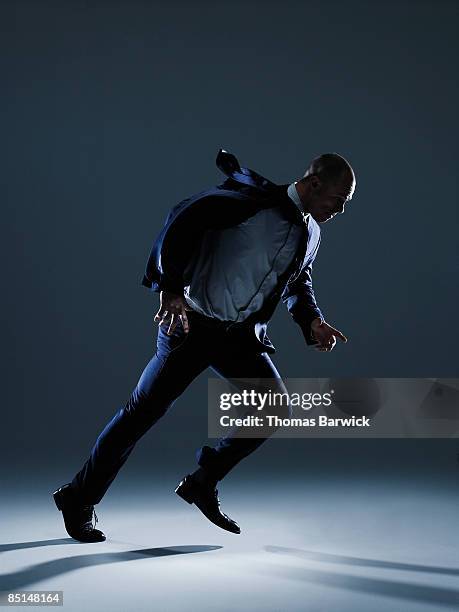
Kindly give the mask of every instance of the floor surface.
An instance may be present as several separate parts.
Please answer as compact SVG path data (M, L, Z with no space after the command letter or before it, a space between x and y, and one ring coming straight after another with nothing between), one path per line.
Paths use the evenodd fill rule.
M60 514L50 500L51 484L47 482L12 489L1 525L1 564L0 591L35 590L63 590L65 611L202 611L224 612L262 610L266 612L304 611L375 612L428 612L459 609L459 548L457 479L453 473L442 479L373 479L353 477L346 480L314 480L270 482L220 483L222 509L241 524L242 535L227 534L207 521L194 506L190 506L173 494L174 482L154 488L146 481L117 486L96 508L101 529L108 535L106 543L79 544L66 535Z

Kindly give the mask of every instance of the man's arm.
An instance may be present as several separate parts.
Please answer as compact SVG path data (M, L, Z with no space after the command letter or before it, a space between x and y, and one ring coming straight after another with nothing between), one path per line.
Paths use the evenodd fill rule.
M311 328L312 321L317 318L324 320L324 316L317 304L313 288L311 272L312 270L312 263L305 267L294 281L286 286L281 297L293 319L301 328L306 342L310 346L318 343L313 336Z
M154 319L160 326L167 322L167 334L171 335L180 319L185 333L189 333L189 323L186 311L190 310L183 295L184 283L183 274L187 263L202 240L206 231L212 228L218 227L219 219L216 215L216 203L208 198L202 198L185 210L175 215L176 209L186 205L187 200L180 203L170 211L161 234L155 242L150 254L142 284L151 287L150 275L154 280L154 287L160 294L160 305ZM158 277L157 263L160 270Z
M282 295L282 300L286 305L295 322L299 324L302 330L305 340L308 345L315 345L316 350L323 351L329 351L333 350L337 338L346 343L347 339L342 332L337 329L326 322L322 313L316 301L312 284L312 278L311 274L312 266L312 261L292 283L288 284Z

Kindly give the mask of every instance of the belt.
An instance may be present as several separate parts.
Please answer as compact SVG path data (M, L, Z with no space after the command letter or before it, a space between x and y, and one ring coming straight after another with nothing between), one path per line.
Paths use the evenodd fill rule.
M187 316L189 316L191 321L196 321L206 327L212 328L218 330L222 330L226 331L230 329L236 328L241 329L241 326L243 326L243 322L239 322L223 320L218 319L214 317L210 317L202 314L194 310L187 311Z

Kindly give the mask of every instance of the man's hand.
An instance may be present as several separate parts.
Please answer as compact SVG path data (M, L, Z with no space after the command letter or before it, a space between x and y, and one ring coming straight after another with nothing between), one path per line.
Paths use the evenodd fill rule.
M185 333L189 333L189 324L186 312L192 310L187 304L184 297L167 291L160 291L160 307L154 318L155 323L159 321L159 327L165 322L169 324L166 334L171 335L177 324L180 318Z
M331 326L322 319L320 318L315 318L311 324L311 330L313 337L319 343L313 347L319 351L330 351L335 347L337 337L346 343L347 339L340 331Z

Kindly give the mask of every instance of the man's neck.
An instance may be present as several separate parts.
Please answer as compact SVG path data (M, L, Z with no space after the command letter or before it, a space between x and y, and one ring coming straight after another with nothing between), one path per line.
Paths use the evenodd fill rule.
M303 216L307 217L309 214L304 208L303 204L298 193L296 186L296 182L290 184L287 190L287 193L290 198L295 204L302 214Z

